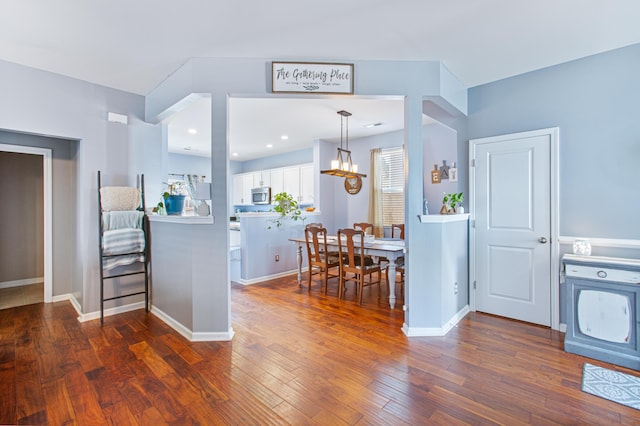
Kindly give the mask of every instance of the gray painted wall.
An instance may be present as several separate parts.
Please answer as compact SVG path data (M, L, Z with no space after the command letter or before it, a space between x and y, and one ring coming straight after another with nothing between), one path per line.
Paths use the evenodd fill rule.
M168 154L168 174L194 174L206 176L205 181L209 182L211 175L211 159L208 157L170 153Z
M0 129L18 134L42 135L75 141L64 156L54 159L53 245L53 296L72 293L79 302L84 313L97 311L99 304L98 223L96 171L101 169L114 183L134 182L137 174L144 173L149 182L160 191L160 185L163 168L166 174L166 159L162 152L163 128L143 123L144 97L0 60ZM129 125L107 122L108 111L126 114L129 118ZM4 143L16 143L6 139Z
M274 155L242 162L233 162L240 164L240 171L234 173L239 173L250 172L294 165L310 163L313 161L313 151L312 147L307 149L298 150L276 155Z
M0 144L25 146L52 149L52 216L53 222L52 273L53 295L67 294L78 291L81 295L81 288L73 286L75 269L78 265L74 263L72 254L76 249L76 200L75 196L77 172L75 158L77 154L78 142L69 140L5 131L0 131ZM2 236L3 242L12 241L3 231ZM40 166L42 166L42 156L37 156ZM27 177L19 176L16 179L22 181ZM10 227L22 225L11 222ZM2 212L3 223L7 216ZM34 226L31 222L25 226ZM97 256L97 244L94 251ZM41 227L40 232L42 237L43 229ZM0 269L5 270L1 265Z
M423 127L423 155L424 159L423 198L428 198L431 214L437 214L440 209L443 193L457 191L459 182L450 182L444 179L441 184L432 184L429 172L435 164L442 164L442 160L446 160L449 165L453 162L457 162L458 151L456 131L438 122ZM338 179L334 177L331 181L331 187L335 192L334 205L341 207L332 211L337 228L352 227L354 222L367 222L370 185L370 179L365 178L360 193L353 195L348 194L344 189L344 179ZM370 175L370 150L377 148L394 148L404 145L404 131L397 131L365 138L354 139L351 143L352 156L354 161L365 174ZM323 217L330 213L322 205ZM326 167L327 163L323 163L320 168ZM345 205L347 214L345 215Z
M12 281L40 279L44 278L44 259L43 174L43 157L38 155L8 152L0 152L0 179L3 183L0 187L0 236L0 284Z
M270 80L269 59L230 59L196 58L189 61L154 89L146 98L146 117L149 122L157 123L166 118L175 105L193 93L210 93L212 104L212 187L214 199L225 199L227 203L213 203L212 214L217 219L213 227L213 238L211 242L215 255L208 267L212 275L226 276L226 283L212 283L219 299L213 302L212 309L218 312L226 312L230 322L229 301L229 234L228 230L229 180L229 168L227 134L227 98L229 94L238 93L262 96L270 93ZM405 124L404 142L408 153L405 220L409 263L417 263L406 276L409 283L413 272L419 277L424 271L424 265L419 265L426 249L422 246L426 232L415 217L422 212L424 195L422 182L424 169L422 126L423 101L428 98L448 111L456 110L460 116L467 112L466 91L448 71L437 62L419 61L354 61L356 72L354 79L356 94L367 96L403 96L405 104ZM335 145L318 143L314 150L314 161L320 161L325 165L335 154ZM320 190L321 206L333 196L322 189L326 185L336 185L333 177L323 175L318 178L317 186ZM415 313L430 310L442 311L436 300L415 300ZM426 316L414 315L410 327L435 326L441 324L422 324ZM426 286L439 286L441 283L425 283ZM408 287L406 297L411 298Z
M565 236L628 239L640 239L640 192L637 187L640 180L640 110L637 103L640 97L640 45L639 44L469 89L469 110L468 127L470 139L558 126L560 130L560 234Z
M560 246L561 255L572 250L571 241L577 237L598 238L616 240L640 240L640 193L638 185L640 181L640 117L638 103L640 96L640 44L638 44L469 89L469 107L468 130L470 139L559 126L560 157L559 162L560 212L559 234L567 243ZM638 245L605 241L602 246L594 246L591 255L640 258ZM560 322L566 324L565 289L563 284L560 288Z

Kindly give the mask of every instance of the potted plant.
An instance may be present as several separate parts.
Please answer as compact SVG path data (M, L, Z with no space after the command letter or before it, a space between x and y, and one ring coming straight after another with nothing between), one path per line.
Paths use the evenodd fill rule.
M285 220L290 219L296 221L301 220L303 221L307 218L302 216L302 213L298 206L298 202L291 195L286 192L280 192L273 197L273 207L271 211L279 213L279 217L271 220L278 228L283 226ZM271 229L270 225L267 229Z
M167 215L181 215L184 207L184 203L186 196L186 189L183 182L176 182L168 184L168 189L162 195L162 201L159 202L157 206L157 210L160 211L164 210Z
M459 205L463 203L464 197L463 191L458 193L444 193L443 200L443 205L440 211L441 214L455 214Z

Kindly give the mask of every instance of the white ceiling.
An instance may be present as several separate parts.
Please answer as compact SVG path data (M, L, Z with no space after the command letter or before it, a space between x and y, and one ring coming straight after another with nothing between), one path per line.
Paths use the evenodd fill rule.
M339 143L342 130L344 143L351 142L361 137L401 130L404 126L403 100L399 98L368 98L347 96L317 96L305 99L231 98L229 104L229 139L231 160L242 161L311 147L314 140L319 139ZM186 109L167 120L169 132L169 151L180 154L206 156L210 155L210 103L207 97L193 103ZM340 110L345 110L352 113L342 128ZM423 120L424 125L432 121L424 115ZM189 129L196 129L196 134L189 133ZM282 139L283 134L287 136L286 140Z
M4 3L0 19L0 59L42 69L144 96L191 57L249 57L306 61L391 60L440 60L466 87L470 87L640 42L640 0L549 0L527 1L499 0L407 0L396 2L385 0L325 0L321 3L292 0L199 1L135 0L86 1L82 0L12 0ZM356 131L356 116L366 120L364 112L353 110L351 133ZM326 108L333 110L355 108L327 101ZM264 145L273 136L261 127L260 134L265 134ZM295 111L287 110L276 115L292 118ZM232 126L231 133L241 135ZM333 126L340 126L335 116Z

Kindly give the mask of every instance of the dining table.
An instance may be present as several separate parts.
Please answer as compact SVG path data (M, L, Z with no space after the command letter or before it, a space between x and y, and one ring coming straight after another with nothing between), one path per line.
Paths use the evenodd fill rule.
M365 241L364 253L367 255L380 258L385 257L388 261L389 304L391 309L395 309L396 299L395 292L396 270L398 260L405 255L405 245L403 239L393 238L378 238L371 241ZM297 275L297 280L300 287L302 281L303 247L307 245L305 238L293 237L288 239L297 245L297 264L298 268ZM327 236L327 246L334 247L337 251L339 243L336 236Z

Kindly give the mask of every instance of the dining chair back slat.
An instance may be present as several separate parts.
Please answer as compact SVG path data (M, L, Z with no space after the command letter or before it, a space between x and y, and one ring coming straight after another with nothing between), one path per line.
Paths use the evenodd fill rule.
M305 228L305 239L308 257L308 289L310 292L313 273L321 276L325 294L327 294L328 286L328 279L331 277L338 277L340 263L337 251L328 251L327 238L327 230L321 226L312 226L318 224L308 224ZM334 268L339 269L333 274L329 271Z
M392 224L391 231L391 237L393 238L397 238L404 239L404 224Z
M362 304L362 298L364 287L378 284L378 298L380 298L381 269L379 265L372 260L370 256L365 255L364 231L352 229L340 229L337 234L338 239L340 270L339 298L343 298L346 290L346 282L353 281L356 285L356 295L358 298L358 304ZM377 281L373 277L373 273L377 273Z
M374 233L374 225L370 223L363 222L361 223L354 223L354 229L364 231L365 234L373 235Z

